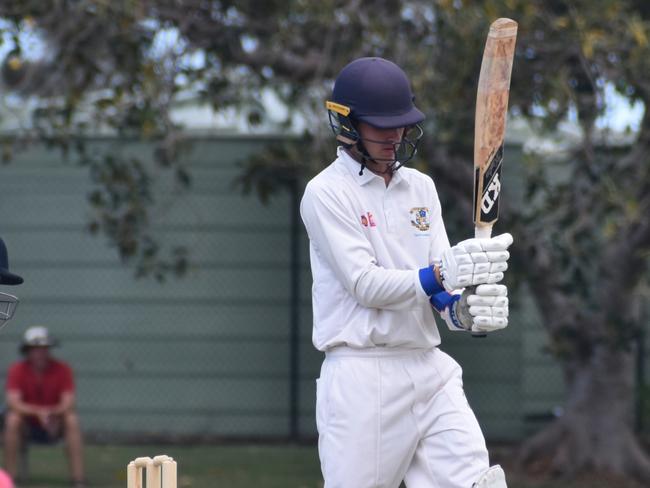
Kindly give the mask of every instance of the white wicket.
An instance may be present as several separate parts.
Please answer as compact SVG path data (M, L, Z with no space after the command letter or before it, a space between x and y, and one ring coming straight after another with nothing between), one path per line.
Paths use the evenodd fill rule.
M158 455L153 458L147 457L140 457L128 463L127 470L127 488L167 488L177 488L177 464L174 459L166 455ZM146 484L143 483L143 479L146 479Z

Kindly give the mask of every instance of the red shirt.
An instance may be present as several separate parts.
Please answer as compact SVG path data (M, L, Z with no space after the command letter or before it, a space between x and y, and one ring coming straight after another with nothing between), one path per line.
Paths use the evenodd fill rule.
M45 370L40 374L34 371L27 360L20 361L12 365L9 370L6 385L6 391L19 391L23 402L34 405L49 407L58 405L64 392L74 392L74 380L71 368L64 362L51 358Z

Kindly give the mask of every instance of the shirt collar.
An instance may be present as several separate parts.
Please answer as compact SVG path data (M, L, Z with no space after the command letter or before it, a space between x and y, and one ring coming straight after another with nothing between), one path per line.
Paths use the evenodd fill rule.
M398 169L397 171L393 173L391 183L394 185L404 184L409 185L409 180L404 176L404 172L402 169Z
M362 186L373 180L375 178L381 178L380 176L376 175L369 170L365 169L361 175L359 174L361 169L361 164L352 157L343 147L339 146L337 149L337 156L343 165L357 183Z
M381 180L383 185L384 181L382 177L365 168L361 176L359 173L361 169L361 164L352 157L343 147L339 146L337 149L337 154L338 158L349 172L357 183L362 186L377 178ZM404 182L408 184L408 180L398 171L393 174L392 178L391 185L396 185Z

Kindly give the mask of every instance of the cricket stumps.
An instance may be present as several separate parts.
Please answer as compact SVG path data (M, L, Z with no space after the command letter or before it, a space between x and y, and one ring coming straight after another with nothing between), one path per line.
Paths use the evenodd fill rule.
M165 488L177 488L177 464L172 457L165 455L159 455L152 458L148 457L139 457L128 463L127 470L127 488ZM143 482L146 478L146 484Z

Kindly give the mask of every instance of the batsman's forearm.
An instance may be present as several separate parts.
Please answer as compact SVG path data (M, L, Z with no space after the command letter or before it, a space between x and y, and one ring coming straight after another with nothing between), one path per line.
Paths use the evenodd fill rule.
M429 298L420 281L419 270L402 270L386 269L375 265L371 265L365 269L357 276L352 279L353 284L351 288L351 292L357 302L364 307L394 310L406 309L427 302Z

